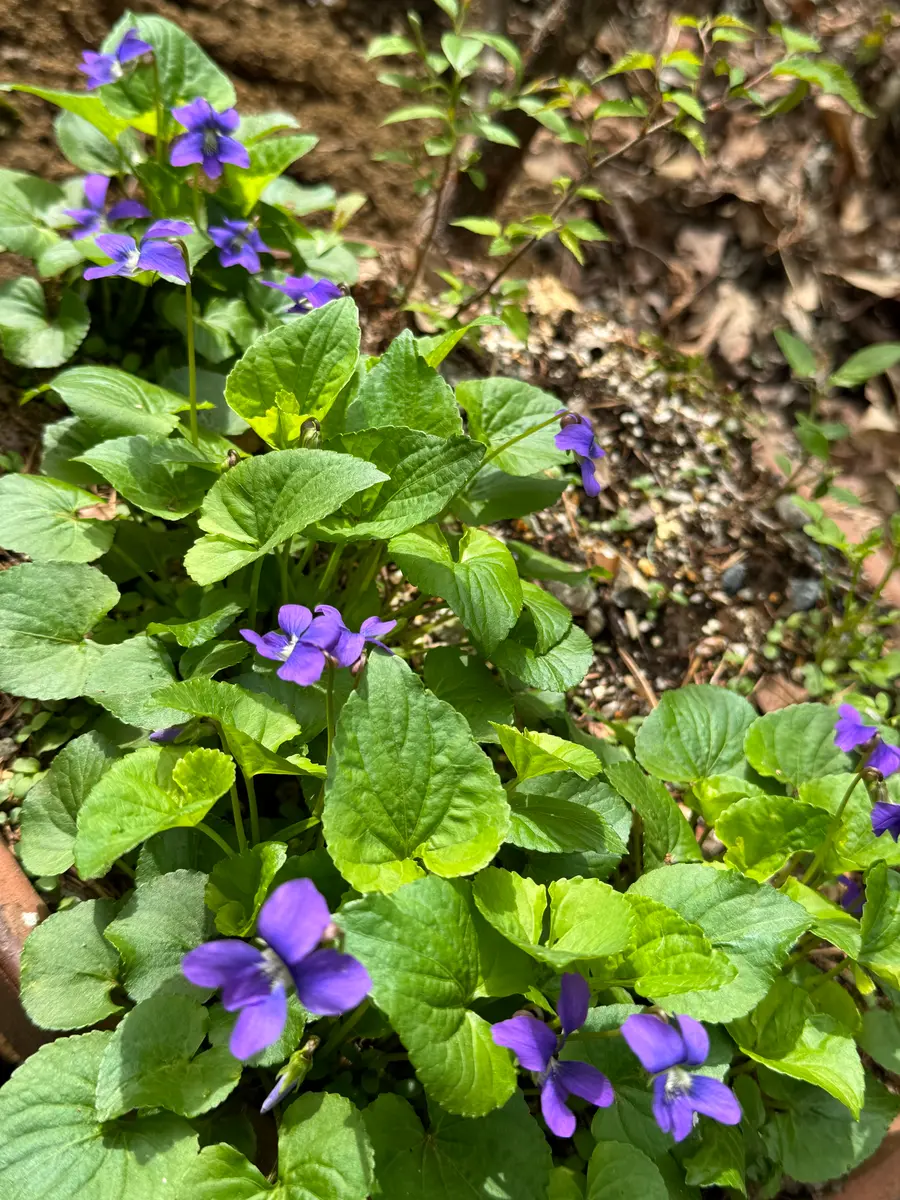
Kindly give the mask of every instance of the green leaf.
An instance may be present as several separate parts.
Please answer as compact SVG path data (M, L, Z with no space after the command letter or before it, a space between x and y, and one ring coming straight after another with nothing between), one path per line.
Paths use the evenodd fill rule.
M701 123L705 122L705 111L703 106L695 96L688 92L678 90L664 92L662 97L665 102L674 103L678 108L689 116Z
M122 1122L102 1123L95 1107L95 1089L101 1063L113 1033L94 1032L44 1045L15 1072L0 1094L0 1120L4 1133L0 1149L0 1190L16 1200L45 1200L52 1196L90 1196L91 1200L167 1200L197 1154L197 1135L185 1120L163 1112Z
M170 705L180 712L213 720L223 728L227 735L239 730L267 749L275 751L286 741L302 734L301 727L284 704L262 690L252 692L234 683L199 679L174 684L158 694L157 700Z
M211 678L222 671L241 662L252 653L251 647L245 641L227 641L225 642L209 642L187 650L182 656L179 662L179 670L185 679Z
M183 439L152 442L143 436L132 436L101 442L79 458L115 487L116 491L141 509L168 520L183 518L200 506L207 491L215 479L215 470L204 453Z
M553 505L565 489L567 482L564 478L550 479L546 475L530 476L512 476L489 465L478 471L462 495L454 500L454 512L463 522L473 525L494 523L498 521L512 519L540 511Z
M564 771L572 771L586 781L601 772L601 763L589 749L550 734L525 730L520 731L508 725L495 726L501 745L516 773L518 784L543 775Z
M269 184L279 177L294 162L305 155L315 147L319 140L315 135L300 135L274 136L249 145L250 168L232 168L227 172L230 184L241 195L243 215L249 215Z
M560 400L548 393L517 380L495 377L486 379L464 381L457 386L457 400L468 414L468 428L471 436L485 445L491 453L535 425L548 420L562 407ZM567 453L557 450L553 440L558 428L551 424L497 454L491 461L494 466L511 475L528 476L565 461Z
M204 595L200 603L200 612L196 617L174 618L163 621L151 621L147 627L147 634L172 634L178 645L188 648L199 647L221 634L246 607L241 599L229 598L229 593L218 589Z
M158 876L138 885L116 918L105 930L105 937L118 950L123 963L125 987L132 1000L141 1001L159 992L198 995L197 989L185 979L180 965L185 954L207 940L212 932L212 918L205 906L204 893L208 877L198 871L179 869Z
M467 324L443 333L418 338L416 342L417 352L424 357L429 366L437 368L468 333L475 329L490 325L500 325L499 317L484 313Z
M331 442L370 460L381 471L390 474L390 482L371 489L346 508L355 515L334 516L318 524L313 532L317 539L338 542L370 540L386 540L434 518L443 511L473 475L483 455L483 447L469 437L438 438L423 432L391 428L381 428L347 435Z
M419 430L443 437L462 435L462 422L452 389L418 351L415 339L408 329L393 341L379 361L363 378L358 392L348 406L345 421L345 430L351 432L363 429L394 426Z
M127 128L127 122L109 113L99 94L86 92L69 92L13 82L5 82L0 85L0 92L19 92L40 98L88 122L108 139L115 141ZM49 189L56 185L40 180ZM0 233L0 241L5 241L5 237ZM9 175L18 175L18 172L8 172Z
M448 1112L470 1117L482 1116L505 1104L515 1089L516 1075L509 1052L493 1043L490 1024L468 1007L479 983L477 940L465 884L454 884L432 875L408 884L389 896L373 894L343 906L340 920L346 932L346 950L363 962L373 980L372 999L387 1015L404 1046L428 1095Z
M866 899L862 914L861 925L862 944L858 958L860 964L865 965L893 988L900 987L900 876L882 863L874 865L866 877L865 890Z
M160 704L153 694L175 679L175 672L166 650L155 640L145 635L139 635L120 643L98 648L92 660L84 686L85 694L127 724L150 730L167 727L179 721L178 711Z
M569 563L546 554L530 544L509 539L506 543L516 561L520 575L526 579L540 581L554 581L572 584L577 584L588 580L592 574L590 569L576 563Z
M472 38L460 36L454 33L444 33L441 37L441 48L448 61L457 73L463 75L468 74L483 47L481 42Z
M172 766L171 754L149 746L116 761L91 791L78 816L78 831L75 844L75 861L82 878L93 878L104 874L118 857L154 834L167 829L193 826L203 820L217 799L229 790L234 781L234 765L228 756L216 750L201 748L190 750Z
M635 752L639 761L650 773L670 782L691 783L703 778L727 773L743 760L742 740L745 732L755 719L757 713L745 699L726 689L704 684L687 686L663 694L658 705L645 720L636 739Z
M278 1184L274 1187L239 1151L224 1143L205 1146L184 1179L184 1195L199 1200L262 1200L269 1195L276 1200L366 1200L372 1185L372 1152L361 1115L351 1102L342 1096L328 1093L311 1093L302 1096L286 1109L278 1130Z
M6 358L16 365L37 368L57 367L71 358L87 334L90 324L90 316L86 305L77 293L71 290L64 291L53 314L48 313L43 289L38 281L29 277L19 277L0 286L0 338Z
M669 1200L670 1193L659 1170L652 1160L634 1146L615 1141L599 1143L594 1149L589 1162L587 1191L585 1200L633 1200L638 1196L643 1200Z
M254 930L257 916L275 877L285 860L287 853L287 846L280 842L263 842L235 856L220 860L211 871L206 891L206 905L214 913L217 930L226 937L246 937Z
M699 1150L685 1161L686 1182L691 1185L703 1187L716 1186L735 1189L746 1195L745 1173L746 1169L744 1136L740 1129L732 1126L725 1126L707 1119L701 1123L701 1142Z
M452 226L460 227L479 235L497 237L502 233L502 225L493 218L466 217L450 222Z
M816 38L805 32L780 23L769 26L769 32L773 33L782 39L789 54L813 53L818 54L823 50L821 44Z
M880 1065L893 1074L897 1074L900 1067L900 1015L896 1009L889 1010L874 1008L864 1012L862 1020L862 1031L857 1040L862 1049Z
M119 593L114 584L97 569L81 564L40 563L16 566L0 573L0 688L16 695L45 700L82 696L89 667L97 647L85 637L103 615L118 601Z
M837 875L844 871L868 868L878 860L892 866L900 865L900 846L891 840L874 835L871 817L871 803L865 787L855 786L843 810L839 828L830 851L823 866L828 875ZM801 784L798 793L800 801L825 810L835 816L853 782L853 776L844 774L827 776Z
M113 540L114 527L111 522L79 518L79 510L97 504L97 496L72 485L32 475L10 474L0 479L0 542L6 549L27 555L36 561L91 562L109 550Z
M632 987L641 995L691 1016L689 1001L687 1008L681 1007L681 998L690 993L712 992L730 983L737 975L736 969L725 954L714 948L699 926L686 920L666 905L635 893L629 893L624 897L632 910L633 931L629 947L625 952L604 962L598 970L598 989L615 985Z
M838 711L820 704L805 703L790 706L767 714L755 720L747 731L744 742L744 751L752 767L761 774L795 786L802 782L850 769L850 758L834 746L834 729Z
M422 866L445 878L470 873L489 863L505 837L509 821L509 808L493 766L474 741L464 717L451 706L431 695L402 659L381 654L371 655L361 686L347 701L339 719L326 787L323 827L329 851L343 877L360 891L390 891L422 874Z
M115 51L127 30L136 27L140 38L151 45L163 104L166 110L197 97L204 97L218 111L231 107L237 102L234 89L228 77L194 41L174 23L154 15L134 14L126 10L100 46L104 54ZM126 119L153 112L155 97L155 73L150 67L144 67L101 89L103 102L111 112ZM150 128L140 127L146 132L155 132L155 118ZM181 128L176 125L173 130L170 124L170 133Z
M806 886L793 876L788 876L781 888L782 892L804 908L811 919L810 929L815 935L837 946L852 958L858 958L861 945L860 921L854 916L829 900L814 889Z
M532 583L523 581L521 587L524 605L534 630L535 649L539 655L546 654L565 637L572 625L572 615L568 608L549 592Z
M640 100L631 99L627 100L611 100L602 102L594 109L593 120L615 117L633 117L642 118L647 115L646 106Z
M104 438L142 434L152 439L165 437L179 426L178 413L190 408L187 398L114 368L91 366L70 368L53 378L50 386L70 409Z
M643 830L643 852L645 869L675 862L688 862L702 859L702 855L693 831L672 796L661 782L646 775L635 762L610 763L606 768L607 777L614 788L635 810L641 819Z
M366 51L366 59L370 60L377 57L388 56L402 56L416 52L415 44L409 39L401 36L380 36L374 38L370 41Z
M402 107L395 110L380 123L385 126L412 120L424 120L433 119L446 121L446 114L444 110L434 105L421 104Z
M60 148L68 160L82 171L112 176L127 173L132 162L139 160L142 150L133 133L118 144L106 136L89 121L76 113L63 111L54 119L54 128ZM69 243L58 243L59 247L69 245ZM58 247L52 247L48 253L52 253Z
M652 54L635 50L628 52L617 60L612 67L605 73L604 78L631 71L644 69L655 70L656 60Z
M774 333L776 341L790 368L793 375L800 379L814 379L816 374L817 366L815 354L811 347L786 329L776 329Z
M192 578L203 584L215 582L253 561L337 509L354 494L387 478L379 469L361 459L322 450L294 449L247 458L217 480L204 500L198 525L209 535L198 540L185 557L185 566Z
M59 185L23 172L0 169L0 243L9 251L34 259L60 242L60 237L50 225L54 210L59 211L65 200L65 194Z
M900 360L900 342L886 342L870 346L854 354L831 375L828 382L831 386L853 388L888 370Z
M581 628L573 625L563 639L543 655L538 653L535 647L519 639L518 632L500 645L491 655L494 664L515 676L528 686L546 691L561 692L580 684L590 667L593 657L593 646L590 639Z
M691 1003L693 1017L722 1023L745 1015L762 1001L799 936L811 926L806 910L769 886L761 886L730 871L715 870L712 866L683 864L664 867L642 876L629 888L629 895L643 895L666 905L701 929L714 947L724 952L738 971L735 979L712 994L680 994L672 1009L681 1012L685 1003Z
M819 87L824 93L840 97L855 111L869 117L876 115L864 101L855 83L844 67L828 58L820 57L813 60L796 54L775 64L771 71L772 77L789 76Z
M470 1200L474 1197L490 1196L492 1200L546 1200L550 1158L549 1146L518 1092L501 1109L475 1120L451 1116L435 1106L427 1133L410 1103L396 1095L382 1094L364 1111L365 1126L375 1152L376 1195L389 1200Z
M531 875L543 881L551 881L562 876L584 876L602 878L608 876L624 855L631 824L631 812L617 794L601 779L586 781L568 771L561 775L543 776L517 786L510 795L511 821L507 842L542 853L542 857L532 861Z
M96 1104L99 1118L103 1121L115 1119L136 1108L162 1108L186 1117L195 1117L221 1103L239 1082L242 1066L224 1046L196 1053L208 1032L209 1013L196 999L183 995L158 995L145 1000L127 1014L115 1031L104 1052L97 1081Z
M621 952L629 943L632 925L628 902L609 885L597 879L562 879L549 886L550 916L546 943L541 940L549 889L511 871L490 867L476 875L473 885L474 900L481 914L503 936L531 956L561 972L577 961L601 958Z
M565 228L570 231L581 241L598 242L608 241L609 237L595 222L582 218L576 218L568 221Z
M804 1183L820 1183L840 1177L863 1162L875 1152L900 1110L900 1100L870 1075L866 1081L865 1102L857 1122L844 1106L818 1088L764 1072L765 1091L779 1102L779 1111L773 1113L765 1132L767 1147L792 1178Z
M86 797L112 761L115 751L98 732L93 731L74 739L62 748L53 759L47 772L28 792L23 802L19 848L20 860L27 871L34 876L60 874L73 865L77 815Z
M864 1097L864 1073L854 1040L834 1018L815 1012L809 996L802 988L781 977L777 982L773 995L762 1002L751 1015L729 1025L729 1032L743 1053L778 1073L813 1084L823 1089L849 1108L855 1118L859 1117Z
M439 699L453 706L467 719L474 739L479 742L496 742L498 738L493 726L495 722L507 724L513 720L512 698L498 683L495 677L477 656L464 654L452 646L440 646L429 650L424 659L423 674L426 685Z
M438 525L425 525L393 538L389 545L389 552L412 584L424 592L445 599L482 650L489 654L503 640L515 624L522 607L522 591L513 557L500 540L479 529L467 529L457 547L452 548Z
M282 449L298 438L303 421L311 417L321 420L330 409L338 394L353 375L359 354L359 327L357 310L351 298L341 298L277 327L255 341L227 376L225 396L227 403L271 445Z
M722 812L716 823L716 833L728 849L724 860L752 879L763 881L776 872L795 851L816 849L825 838L830 821L826 812L783 796L751 796L738 801Z
M22 948L21 963L21 992L22 1004L30 1020L39 1027L47 1029L77 1029L96 1024L122 1008L110 998L112 990L118 986L119 955L103 936L103 932L113 917L116 905L112 900L91 900L53 914L31 932Z
M255 1067L261 1066L274 1067L280 1066L299 1046L305 1030L307 1015L294 994L290 994L287 1001L287 1019L283 1032L276 1041L246 1061L247 1065ZM209 1040L213 1046L228 1047L239 1013L225 1011L219 1002L210 1007L210 1023Z

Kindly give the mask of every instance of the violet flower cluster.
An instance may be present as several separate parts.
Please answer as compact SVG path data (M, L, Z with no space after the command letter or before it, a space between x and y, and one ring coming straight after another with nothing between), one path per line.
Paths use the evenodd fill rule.
M311 275L304 275L299 277L287 276L282 283L263 281L264 286L280 291L292 301L292 306L285 310L288 313L304 313L312 309L321 307L330 301L339 298L342 294L340 288L327 279L315 280Z
M845 752L860 750L868 753L865 762L866 768L877 771L884 779L900 770L900 749L883 741L876 726L866 725L862 716L854 706L845 703L838 708L839 715L835 727L835 745ZM880 801L873 806L871 817L873 831L877 837L889 832L896 842L900 837L900 804Z
M209 179L220 179L225 163L247 169L250 165L249 152L243 144L231 136L238 128L240 119L235 107L216 112L205 98L199 97L188 104L172 109L172 116L188 131L174 140L170 153L170 164L179 167L198 164Z
M91 51L83 51L82 62L77 69L86 75L86 85L89 90L115 82L123 76L125 64L145 54L152 53L152 47L138 36L138 28L132 28L127 31L115 52L107 54Z
M653 1115L661 1130L680 1142L690 1134L696 1122L696 1114L703 1114L723 1124L739 1124L743 1114L734 1093L721 1081L696 1073L709 1056L709 1038L702 1024L687 1016L676 1016L677 1028L655 1014L634 1014L623 1023L620 1032L645 1069L653 1076ZM569 1036L583 1024L587 1016L590 995L588 983L579 974L569 973L562 976L558 1012L562 1033L558 1038L544 1022L525 1012L492 1026L493 1042L512 1050L523 1068L532 1072L540 1089L541 1110L548 1128L558 1137L570 1137L576 1129L576 1119L566 1102L570 1095L578 1096L599 1107L608 1107L615 1099L613 1088L606 1076L591 1064L558 1058Z
M258 231L250 221L230 218L223 218L221 226L209 226L207 233L218 249L219 264L224 267L241 266L253 275L261 270L259 253L271 253L270 249L263 241Z
M573 452L581 470L583 486L586 494L593 497L598 495L602 486L596 475L595 463L605 456L605 452L596 440L592 425L588 419L563 408L556 415L561 417L560 432L555 435L554 441L557 449Z
M341 668L356 665L367 643L392 653L380 639L395 629L396 621L383 621L374 616L366 619L355 634L346 625L338 609L330 605L318 605L314 614L305 605L289 604L281 607L278 614L279 630L260 635L249 629L243 629L239 632L263 657L283 663L276 673L280 678L306 687L319 681L328 660Z
M106 198L110 182L106 175L92 174L85 177L84 186L85 207L63 211L77 223L71 232L75 239L92 237L101 232L106 222L132 218L149 218L151 214L149 208L134 199L124 199L119 201L110 208L108 214L104 214Z
M320 943L337 935L325 900L310 879L296 879L280 885L263 904L257 922L257 932L265 944L263 949L237 938L208 942L187 953L182 961L182 972L191 983L203 988L221 988L223 1007L230 1012L240 1012L229 1041L232 1054L240 1060L248 1059L279 1039L287 1021L288 992L293 987L302 1006L316 1016L337 1016L358 1006L371 989L371 980L364 966L354 957L330 947L320 948Z
M156 272L172 280L185 284L189 282L188 268L180 248L164 239L187 236L193 232L192 227L186 222L175 220L160 220L150 225L138 244L131 236L119 234L99 234L95 240L101 250L113 260L109 265L91 267L85 270L83 277L87 280L112 276L132 277L138 272L143 270Z

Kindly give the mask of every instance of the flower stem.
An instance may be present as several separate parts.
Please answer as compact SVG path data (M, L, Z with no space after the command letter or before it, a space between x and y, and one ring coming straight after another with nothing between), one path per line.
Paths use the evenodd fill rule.
M290 839L302 833L306 832L320 823L319 817L309 817L294 823L277 832L277 839L286 842Z
M281 587L281 601L282 605L290 603L290 545L289 541L285 541L279 548L278 553Z
M197 412L197 385L192 290L190 282L185 285L186 309L186 333L189 383L190 423L191 440L194 446L199 446L199 436Z
M170 604L170 599L160 587L156 581L129 555L117 544L115 547L115 551L127 565L130 568L143 580L161 603L166 604Z
M473 474L473 477L490 462L512 446L544 428L559 421L559 414L554 415L518 434L493 449L483 458Z
M197 822L196 828L205 834L215 842L229 857L234 855L234 852L228 844L217 832L204 822Z
M155 53L152 57L152 67L154 83L154 98L156 117L155 151L157 161L161 166L164 162L165 138L165 114L163 104L158 64Z
M250 589L249 623L250 627L255 629L258 611L258 598L260 578L264 557L260 556L254 563L252 569Z
M334 684L335 668L333 662L329 661L326 668L326 714L327 736L327 754L326 761L330 758L334 739L335 721L334 690Z
M869 754L859 764L856 772L841 801L829 825L825 839L814 857L801 882L808 886L813 886L818 880L818 876L832 848L836 836L840 828L841 819L852 794L862 778L862 771L868 760Z
M255 784L252 776L242 771L247 794L249 807L251 831L251 844L256 845L260 840L260 832L258 808L255 791Z
M243 852L247 847L245 831L236 784L232 782L230 794L233 816L237 837L239 852Z
M201 173L199 165L195 170L192 191L192 196L194 220L198 230L202 230L204 224L201 203L202 190L201 183Z
M322 1048L318 1053L320 1058L335 1049L346 1040L346 1036L358 1023L367 1010L371 1002L367 997L345 1020L336 1026Z
M337 542L334 546L318 585L318 593L321 598L327 598L332 583L337 573L343 551L343 546Z

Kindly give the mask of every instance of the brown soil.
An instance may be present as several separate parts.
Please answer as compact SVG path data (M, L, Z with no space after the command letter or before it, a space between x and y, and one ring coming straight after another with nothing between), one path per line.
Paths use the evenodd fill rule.
M297 116L305 129L320 136L319 145L290 172L305 183L328 182L340 192L362 191L370 198L353 228L362 236L391 241L403 238L418 210L408 170L398 165L372 162L372 155L397 143L396 127L380 128L385 114L396 105L396 92L377 84L378 64L365 61L365 47L371 36L390 29L399 9L389 0L356 0L339 8L311 7L302 0L204 0L190 5L145 0L140 10L158 13L181 25L233 79L242 111L286 110ZM63 0L58 4L9 0L0 7L0 78L77 91L84 83L77 67L83 50L96 48L126 7L117 0ZM36 98L20 95L8 97L18 115L0 108L0 166L62 178L77 172L60 156L53 133L54 107Z

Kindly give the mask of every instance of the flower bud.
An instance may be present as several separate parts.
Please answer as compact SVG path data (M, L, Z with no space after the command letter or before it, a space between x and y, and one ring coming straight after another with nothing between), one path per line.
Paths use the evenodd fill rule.
M316 418L310 417L303 422L300 429L299 440L299 445L304 448L309 448L316 449L320 447L321 441L321 427L320 423Z
M577 414L569 412L564 415L560 418L560 427L563 428L581 423L581 419Z

